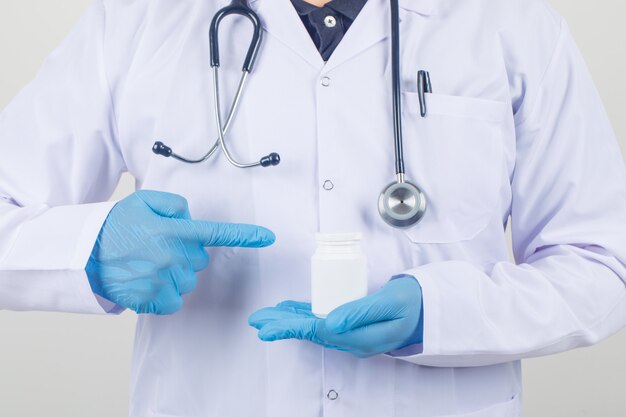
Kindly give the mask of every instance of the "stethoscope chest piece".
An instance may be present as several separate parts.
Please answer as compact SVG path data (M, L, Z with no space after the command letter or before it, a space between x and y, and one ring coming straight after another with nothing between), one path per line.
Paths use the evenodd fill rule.
M403 228L409 227L418 223L422 218L426 211L426 198L422 190L412 183L396 181L388 185L381 193L379 197L378 206L379 212L384 221L392 227Z

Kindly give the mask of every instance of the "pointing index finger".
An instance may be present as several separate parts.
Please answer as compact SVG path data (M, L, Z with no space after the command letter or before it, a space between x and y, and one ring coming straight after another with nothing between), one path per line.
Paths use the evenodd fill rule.
M273 232L266 228L260 226L245 224L223 223L202 221L186 220L182 220L186 226L179 231L179 235L183 238L196 240L202 245L206 247L233 247L260 248L270 246L275 242L276 238Z

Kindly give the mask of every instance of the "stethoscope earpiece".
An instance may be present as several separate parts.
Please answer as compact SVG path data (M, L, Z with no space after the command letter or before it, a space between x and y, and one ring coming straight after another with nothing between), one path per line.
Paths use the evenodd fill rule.
M276 166L280 164L281 160L280 155L277 153L272 153L262 158L261 157L260 164L263 168L264 167Z
M165 157L169 157L172 156L173 151L170 147L166 146L163 142L157 141L153 146L152 150L154 154L160 155Z

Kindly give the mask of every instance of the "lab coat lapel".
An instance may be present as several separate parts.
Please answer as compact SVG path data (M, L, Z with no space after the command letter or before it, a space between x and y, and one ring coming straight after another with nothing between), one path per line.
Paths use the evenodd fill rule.
M380 41L390 36L391 28L390 21L391 17L389 0L368 0L342 40L335 50L326 64L325 70L329 71ZM400 8L426 16L430 15L435 13L438 0L400 0ZM401 10L401 20L403 10Z
M390 13L388 0L368 0L359 14L327 62L325 70L329 71L378 42L388 37Z
M287 46L311 65L316 68L320 69L324 66L324 62L314 43L297 13L290 0L252 0L249 5L258 13L265 31Z

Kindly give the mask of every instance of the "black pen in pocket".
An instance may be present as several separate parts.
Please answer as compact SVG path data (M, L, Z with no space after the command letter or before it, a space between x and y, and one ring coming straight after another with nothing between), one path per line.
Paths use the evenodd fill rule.
M427 111L425 96L426 93L432 93L432 88L430 76L429 71L419 70L418 72L417 83L421 117L426 117Z

